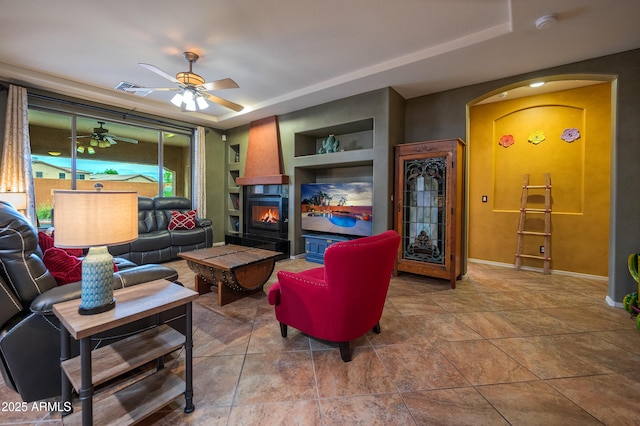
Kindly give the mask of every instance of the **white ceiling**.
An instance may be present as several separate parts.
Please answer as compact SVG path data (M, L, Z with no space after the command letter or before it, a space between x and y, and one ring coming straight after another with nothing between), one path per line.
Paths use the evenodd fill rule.
M184 0L180 2L161 0L28 0L0 0L0 79L64 94L225 130L269 115L277 115L388 86L407 99L419 96L640 47L640 0L373 0ZM209 81L231 77L241 88L211 92L247 107L240 114L216 105L197 113L183 112L168 102L172 94L156 91L144 97L113 89L121 80L141 86L164 87L172 83L139 66L139 62L152 64L172 75L189 68L181 53L188 50L201 55L193 70ZM535 21L543 15L557 13L558 22L543 30L536 29Z

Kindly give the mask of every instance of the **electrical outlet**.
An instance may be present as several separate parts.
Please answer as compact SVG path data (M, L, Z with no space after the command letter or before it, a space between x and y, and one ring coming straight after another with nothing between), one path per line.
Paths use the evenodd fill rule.
M544 254L545 250L544 246L540 246L539 249L540 253L543 254Z
M485 203L489 200L488 199L487 195L483 195L482 198L482 202Z

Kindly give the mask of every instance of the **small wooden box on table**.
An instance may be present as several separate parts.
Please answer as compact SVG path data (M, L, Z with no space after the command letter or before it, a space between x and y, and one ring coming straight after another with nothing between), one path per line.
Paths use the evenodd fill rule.
M195 281L195 288L199 294L209 293L212 285L217 287L218 297L218 304L221 306L261 290L273 272L276 258L283 253L274 251L231 244L219 246L180 253L179 257L185 259L191 270L196 274Z
M74 300L53 305L53 311L61 323L62 406L70 406L71 396L71 385L78 392L81 402L81 411L62 417L65 424L127 424L137 422L165 405L180 395L185 394L185 412L193 412L192 353L193 346L192 333L192 301L198 298L198 293L166 280L157 280L114 291L116 306L113 310L93 315L80 315L77 310L81 300ZM158 315L158 326L91 352L91 336L152 315ZM93 397L94 387L156 359L157 372L97 402L94 410ZM186 336L165 325L160 325L159 313L182 305L186 307ZM163 368L162 357L185 344L185 381ZM70 349L70 337L80 341L80 356L69 359Z

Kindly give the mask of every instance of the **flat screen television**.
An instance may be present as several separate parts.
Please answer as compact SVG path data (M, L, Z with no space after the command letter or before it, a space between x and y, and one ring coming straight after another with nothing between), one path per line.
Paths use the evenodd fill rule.
M373 189L372 182L353 182L351 183L310 183L301 185L301 230L335 234L361 236L372 236L372 217Z

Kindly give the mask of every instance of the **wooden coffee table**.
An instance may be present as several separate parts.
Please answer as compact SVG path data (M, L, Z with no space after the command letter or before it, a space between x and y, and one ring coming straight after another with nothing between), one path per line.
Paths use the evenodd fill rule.
M196 274L195 281L195 288L201 295L210 292L212 285L217 287L218 297L218 304L221 306L261 290L273 272L276 257L283 253L280 252L231 244L222 246L218 246L181 253L178 256L186 260L189 267Z

